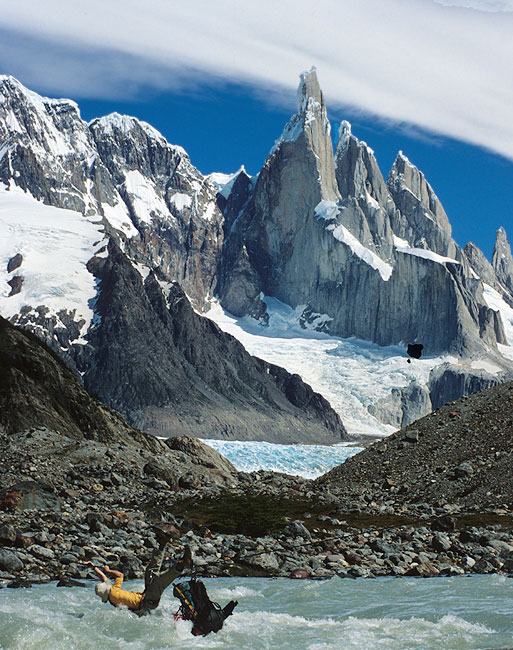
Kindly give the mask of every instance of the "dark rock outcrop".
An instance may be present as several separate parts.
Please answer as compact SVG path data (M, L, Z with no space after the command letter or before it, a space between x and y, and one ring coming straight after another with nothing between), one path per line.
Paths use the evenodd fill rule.
M10 273L20 267L23 261L23 256L19 253L17 253L17 254L10 258L7 265L7 272Z
M59 359L55 353L31 333L21 331L0 317L0 425L9 433L41 426L45 426L77 439L91 439L100 441L123 442L129 435L136 444L156 450L161 446L154 438L136 430L125 422L119 414L92 397L86 392L70 369Z
M83 380L88 389L122 412L136 425L158 435L178 435L184 433L206 437L269 440L284 442L302 441L335 442L344 438L345 430L339 418L326 401L299 378L277 367L250 356L239 342L219 329L212 321L198 315L177 283L163 283L153 271L144 280L121 251L112 243L107 257L94 262L93 269L101 283L97 306L102 326L91 331L89 339L94 359L87 357L87 349L78 349L77 363L84 371Z

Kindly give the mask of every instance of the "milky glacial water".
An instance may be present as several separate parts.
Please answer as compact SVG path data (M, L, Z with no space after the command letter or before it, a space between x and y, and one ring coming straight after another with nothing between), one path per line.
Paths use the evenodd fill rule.
M212 447L230 461L240 471L249 472L261 470L266 470L302 476L306 478L316 478L336 466L341 464L349 457L359 452L362 448L352 447L342 444L328 446L316 445L288 445L251 441L228 441L206 439L202 441Z
M103 604L95 597L92 582L85 588L57 588L54 583L29 589L0 589L0 649L5 650L85 650L102 648L130 650L162 650L166 648L190 649L195 648L309 650L414 650L481 650L513 647L513 581L503 576L474 576L436 579L392 578L345 580L336 577L326 581L298 581L283 579L210 579L205 581L211 597L222 604L235 597L240 604L220 632L206 637L192 637L189 622L172 620L177 604L170 589L165 593L158 610L151 616L140 619L130 612ZM141 582L133 581L127 584L133 588L141 587Z

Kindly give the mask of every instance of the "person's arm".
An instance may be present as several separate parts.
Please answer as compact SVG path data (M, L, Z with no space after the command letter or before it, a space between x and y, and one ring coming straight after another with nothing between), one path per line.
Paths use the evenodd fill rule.
M120 579L124 580L124 575L122 572L115 570L110 569L107 564L104 566L102 568L104 572L117 578L122 578Z
M93 569L94 571L101 580L103 582L107 582L108 580L107 576L98 568L97 567L93 567Z
M98 568L94 566L93 562L89 561L85 561L81 563L81 564L85 566L89 566L92 567L97 576L99 577L102 582L107 582L108 580L107 576Z

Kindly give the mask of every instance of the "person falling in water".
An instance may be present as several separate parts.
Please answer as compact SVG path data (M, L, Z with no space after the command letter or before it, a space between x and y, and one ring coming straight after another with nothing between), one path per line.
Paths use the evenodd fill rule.
M162 572L161 569L167 545L172 536L157 527L156 536L159 547L153 554L145 572L145 587L143 592L126 591L122 589L124 574L105 565L100 569L94 566L91 561L83 564L92 566L100 581L95 588L95 593L104 603L109 602L115 606L124 606L141 616L147 614L158 606L164 590L187 568L192 569L192 555L190 547L186 545L181 559L172 567ZM222 628L226 618L231 615L238 601L231 601L223 608L209 600L204 584L200 581L194 580L176 585L173 593L181 601L180 614L174 617L193 621L192 634L196 636L217 632ZM113 586L106 573L115 578Z
M92 566L100 581L95 588L96 595L105 603L109 602L114 606L124 606L140 615L148 614L152 610L158 607L161 598L164 591L177 577L181 575L185 568L192 568L192 559L190 547L186 545L182 557L175 565L161 572L167 545L172 535L160 529L156 529L156 536L159 547L154 552L145 572L145 586L143 592L126 591L122 589L124 574L119 571L110 569L106 564L100 569L94 566L92 562L83 563ZM115 578L113 585L106 574Z

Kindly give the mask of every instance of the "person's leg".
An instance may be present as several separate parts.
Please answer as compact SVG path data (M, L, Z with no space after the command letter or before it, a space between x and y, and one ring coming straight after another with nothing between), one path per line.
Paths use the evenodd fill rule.
M149 579L145 587L145 591L144 602L148 608L153 608L157 607L163 592L176 578L180 576L186 566L190 567L192 563L192 557L190 547L186 546L182 557L179 562L162 573L158 573L153 569L149 574ZM162 563L164 552L163 548L159 569ZM153 557L152 561L148 567L153 564ZM148 573L148 569L145 571Z
M145 592L146 594L152 582L160 573L161 568L163 561L167 544L161 544L157 550L155 550L145 571Z

